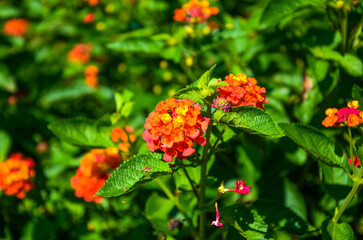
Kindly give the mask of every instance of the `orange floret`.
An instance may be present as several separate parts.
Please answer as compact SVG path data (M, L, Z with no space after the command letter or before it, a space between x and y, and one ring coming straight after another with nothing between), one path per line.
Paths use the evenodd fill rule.
M165 153L163 159L168 162L172 162L174 157L181 159L186 158L195 152L194 143L202 145L206 145L206 140L203 136L204 132L208 127L210 119L202 117L199 104L193 104L193 101L185 99L181 100L177 100L173 98L170 98L166 100L158 103L155 110L149 114L149 115L144 126L145 130L142 137L147 141L147 146L149 150L153 152L158 149L162 150Z
M88 24L92 23L95 19L95 14L93 13L88 13L88 14L84 16L83 21L83 23Z
M209 1L203 0L204 1L194 0L190 0L189 3L183 4L182 8L174 10L174 15L173 19L176 21L181 21L193 23L197 23L206 22L207 19L213 15L215 15L219 13L219 9L215 7L210 7L209 5Z
M218 88L219 92L220 90L219 98L223 98L229 101L233 107L239 106L246 105L257 107L264 111L263 104L269 102L265 100L265 95L266 91L264 87L258 87L256 79L252 78L247 78L245 74L240 73L235 76L232 74L227 75L224 81L230 85L228 86L223 86Z
M86 85L93 87L97 86L98 84L98 76L97 76L99 71L98 67L93 65L91 65L87 67L84 72L85 77L85 81Z
M29 24L27 19L19 18L15 18L13 19L7 20L4 26L2 31L4 35L11 36L22 36L26 33Z
M76 190L75 195L80 198L84 198L84 200L88 202L93 201L99 204L102 200L101 196L93 197L102 187L105 182L110 175L110 172L119 166L122 161L122 159L118 152L117 148L108 148L106 149L96 149L92 150L83 157L80 165L76 172L76 175L71 178L71 186Z
M31 180L31 178L35 177L34 163L33 159L29 158L25 158L21 153L15 153L10 156L6 161L0 163L0 190L4 191L6 195L14 195L21 199L25 197L27 192L34 188L34 184Z
M126 126L125 127L125 132L122 128L118 127L113 129L110 135L111 139L113 142L117 142L119 143L118 146L119 150L120 150L125 153L128 153L130 149L132 143L136 141L136 136L133 134L132 134L134 130L132 127Z
M83 0L87 2L88 2L89 6L96 6L98 4L100 0Z
M90 57L91 45L89 44L76 44L68 53L68 59L70 62L79 63L87 63L90 59L91 55Z

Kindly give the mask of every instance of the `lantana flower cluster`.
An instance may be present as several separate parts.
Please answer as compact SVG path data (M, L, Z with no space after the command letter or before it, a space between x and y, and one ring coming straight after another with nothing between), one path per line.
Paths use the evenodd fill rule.
M22 199L25 197L27 192L34 188L34 184L31 180L31 178L35 177L36 173L34 169L35 164L33 159L24 157L21 153L14 153L5 161L0 163L0 190L3 190L6 195L15 195L17 198Z
M94 196L102 187L110 175L110 172L119 166L122 161L122 159L117 148L108 148L106 149L93 149L82 158L81 163L79 167L76 172L76 175L71 178L71 186L76 190L75 195L80 198L84 198L85 201L89 202L93 201L99 204L102 200L102 197L98 196L94 197Z
M11 36L23 36L26 32L28 28L29 24L27 19L19 18L14 18L6 21L5 26L4 24L2 32L4 35Z
M98 67L94 65L91 65L87 67L84 72L85 78L85 84L92 87L96 87L98 84L98 75L99 71Z
M360 103L356 100L353 101L348 103L347 106L340 109L339 110L335 108L329 108L325 111L326 117L322 122L322 124L326 127L338 127L348 125L346 126L353 127L361 124L363 120L363 111L358 110L359 104Z
M170 98L166 100L158 103L155 110L149 114L149 115L144 126L145 130L142 136L147 142L147 146L150 151L153 152L158 149L162 150L165 153L163 159L168 162L172 162L174 157L181 159L185 159L186 158L195 152L194 143L201 145L206 145L206 140L203 135L207 128L211 118L202 117L201 112L201 107L197 104L193 104L193 101L187 99L177 100L173 98Z
M129 152L132 142L133 144L136 140L136 135L133 134L134 130L133 128L129 126L125 126L125 130L124 131L121 127L117 127L113 129L110 135L112 141L116 143L118 143L118 149L123 152L125 153Z
M219 10L218 8L209 6L209 1L205 0L200 1L198 0L190 0L189 3L183 4L182 8L174 10L174 15L173 19L176 21L182 21L192 23L198 23L205 22L210 16L218 14Z
M266 89L257 85L256 79L248 77L244 73L240 73L235 76L232 74L227 75L224 81L230 85L228 86L222 86L217 89L220 93L218 97L228 100L234 107L238 106L247 105L256 107L264 110L263 104L268 102L265 98Z
M92 49L91 44L76 44L68 53L68 61L74 63L84 63L82 64L89 62L91 57L90 53Z

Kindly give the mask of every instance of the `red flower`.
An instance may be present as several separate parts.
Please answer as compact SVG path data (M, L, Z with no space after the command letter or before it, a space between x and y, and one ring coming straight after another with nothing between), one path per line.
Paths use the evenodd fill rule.
M235 192L239 194L246 194L246 195L250 193L250 186L245 186L245 182L240 180L239 180L235 182L235 188L233 189L226 189L223 184L223 182L221 185L218 189L218 193L223 195L226 192Z
M96 6L98 4L100 0L83 0L88 2L89 6Z
M265 100L265 95L266 91L264 87L257 86L257 81L253 78L247 78L245 74L240 73L235 76L231 74L227 75L224 81L230 85L228 86L223 86L218 88L219 92L220 90L219 98L223 98L229 101L233 107L239 106L246 105L257 107L264 111L263 104L269 102Z
M89 44L76 44L68 53L68 60L71 62L86 63L89 61L91 56L90 57L91 45Z
M29 158L25 158L21 153L15 153L10 156L6 161L0 163L0 190L4 190L5 194L10 196L11 195L16 195L20 199L24 198L27 192L34 188L34 183L29 179L35 176L34 163L33 159Z
M165 101L159 102L154 111L150 113L144 126L145 130L142 137L147 141L147 146L149 150L153 152L158 149L162 150L165 153L163 159L168 162L172 162L174 157L181 159L186 158L195 152L193 148L194 142L201 145L206 145L206 140L203 136L204 132L208 127L210 119L208 118L203 118L200 112L201 107L197 104L193 105L193 101L185 99L181 100L177 100L173 98L170 98Z
M200 1L198 0L190 0L190 2L186 4L183 4L182 8L174 10L174 15L173 19L176 21L183 21L193 23L198 23L205 22L210 16L218 14L219 11L218 8L209 6L209 1L205 0Z
M27 19L19 18L15 18L13 19L7 20L3 28L3 34L9 36L22 36L26 33L29 24Z
M360 163L361 165L360 160L360 159L355 156L353 156L353 160L354 166L359 167L360 167ZM348 161L350 165L352 165L352 161L349 157L348 160Z
M348 125L349 127L353 127L359 125L363 122L363 112L357 109L359 106L359 102L355 100L353 101L348 103L348 107L345 107L338 110L339 109L333 108L329 108L325 111L326 117L322 122L322 124L326 127L332 127L332 126L336 127Z
M99 204L102 200L101 196L93 197L102 187L109 176L111 171L119 166L122 161L122 159L118 152L117 148L108 148L106 149L96 149L92 150L84 156L79 167L76 172L76 175L71 178L71 186L76 190L75 195L80 198L84 197L84 200L88 202L93 201Z
M83 19L83 23L88 24L93 22L95 18L95 14L93 13L88 13Z

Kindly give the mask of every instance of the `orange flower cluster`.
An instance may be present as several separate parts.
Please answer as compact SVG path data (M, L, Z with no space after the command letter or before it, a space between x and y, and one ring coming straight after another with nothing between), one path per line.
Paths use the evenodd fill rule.
M83 0L89 3L87 4L90 6L96 6L99 2L101 0Z
M134 143L136 140L136 136L133 134L134 130L133 128L129 126L125 126L125 130L119 127L113 129L110 135L112 141L115 142L119 142L118 146L119 150L125 153L129 152L130 146L131 148L131 143Z
M359 104L360 103L356 100L353 101L348 103L346 107L339 109L339 110L335 108L329 108L325 111L326 117L322 122L322 124L326 127L333 127L331 126L337 127L347 125L350 127L353 127L359 125L363 122L363 111L358 110Z
M192 148L194 144L206 145L206 140L203 136L204 132L208 127L210 120L211 119L202 117L201 112L201 107L197 104L193 105L193 101L187 99L177 100L173 98L168 99L158 103L155 110L149 114L149 115L144 126L145 130L142 137L147 141L147 146L149 150L153 152L158 149L159 149L165 152L163 159L168 162L172 162L174 157L181 159L187 158L196 151Z
M88 24L92 23L95 19L95 14L93 13L88 13L88 14L84 16L83 21L83 23Z
M68 59L70 62L81 63L87 63L90 59L91 55L90 57L91 45L89 44L76 44L68 53Z
M232 74L227 75L224 81L230 85L228 86L223 86L218 88L219 92L220 90L219 98L223 98L229 101L233 107L247 105L256 107L264 110L263 104L269 102L265 100L265 95L266 91L264 87L258 86L256 79L248 77L244 74L240 73L235 76Z
M22 36L26 33L29 24L27 19L19 18L15 18L13 19L7 20L4 26L2 31L4 35L11 36Z
M173 19L176 21L181 21L193 23L198 23L205 22L210 16L218 14L219 10L218 8L209 6L209 1L205 0L200 1L198 0L190 0L188 4L183 4L182 8L174 10L174 15Z
M6 195L16 195L19 199L23 199L26 195L27 192L34 188L34 183L30 181L30 178L34 177L36 173L35 174L34 166L35 164L32 158L26 158L20 153L15 153L10 156L6 161L0 163L0 190L4 190Z
M118 154L118 150L115 148L108 148L106 149L96 149L92 150L83 157L80 165L76 172L76 175L71 178L71 186L76 190L75 195L80 198L84 198L85 201L89 202L93 201L99 204L102 200L101 196L93 197L101 188L103 186L110 174L110 171L118 167L122 160L121 156Z
M93 87L97 86L98 84L98 76L99 71L98 67L94 65L91 65L87 67L84 72L85 77L85 81L86 85Z

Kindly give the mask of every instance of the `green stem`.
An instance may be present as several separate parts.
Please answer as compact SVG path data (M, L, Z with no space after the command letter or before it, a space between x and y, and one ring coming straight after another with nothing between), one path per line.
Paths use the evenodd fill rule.
M361 185L361 180L363 173L363 167L359 170L358 176L354 177L354 184L349 194L345 200L342 206L335 215L332 220L333 223L337 223L339 219L352 200L356 195L359 189L360 183Z
M213 146L209 152L207 160L208 158L209 160L211 156L214 152L216 147L217 147L218 143L222 137L227 127L227 126L226 124L220 133L218 137Z
M343 16L341 20L341 24L342 38L342 53L344 53L346 52L347 38L348 19L348 15L347 10L345 6L345 4L342 9L343 11Z
M352 162L351 166L352 164L352 168L353 176L356 176L356 169L354 164L353 147L352 138L351 129L352 128L348 127L349 140L350 146L350 157Z
M163 181L162 181L158 178L156 178L155 181L161 188L170 200L174 201L175 203L175 205L187 221L190 227L190 234L194 239L199 240L199 239L198 235L193 226L192 222L186 213L183 209L178 199L172 193L169 188L165 185Z
M210 141L211 126L210 122L206 132L206 145L204 146L202 158L201 169L200 191L199 198L199 203L198 203L201 213L200 212L199 227L199 235L201 240L205 240L205 232L206 218L206 214L204 210L205 204L206 179L207 166L208 158L208 149ZM206 117L209 118L211 117L211 107L208 103L207 108L207 112Z
M198 193L197 192L191 179L186 169L184 168L186 167L182 167L183 170L185 175L186 176L191 187L195 196L196 196L197 200L199 199Z

